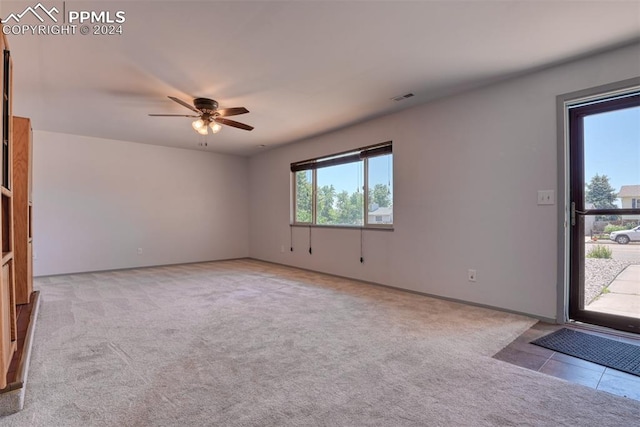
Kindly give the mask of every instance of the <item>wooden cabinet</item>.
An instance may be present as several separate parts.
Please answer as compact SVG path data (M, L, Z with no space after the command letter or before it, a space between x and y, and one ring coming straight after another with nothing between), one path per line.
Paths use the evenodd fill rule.
M3 62L0 72L0 80L2 88L2 128L0 133L2 137L1 145L2 155L1 159L0 186L0 238L2 249L0 284L0 389L7 386L7 373L17 345L16 307L14 275L15 271L14 248L13 202L12 183L13 176L12 151L12 61L6 38L2 32L0 44Z
M12 112L12 59L4 33L0 30L0 51L1 55L0 76L1 97L0 104L0 241L1 248L0 272L0 417L19 411L23 408L29 362L39 303L39 291L32 291L32 264L31 185L32 143L30 119L14 118Z
M32 265L31 207L30 186L32 173L31 168L32 134L30 118L13 117L13 139L12 143L13 177L12 189L13 207L13 236L14 240L13 257L15 265L15 288L17 304L28 304L33 290L31 269Z

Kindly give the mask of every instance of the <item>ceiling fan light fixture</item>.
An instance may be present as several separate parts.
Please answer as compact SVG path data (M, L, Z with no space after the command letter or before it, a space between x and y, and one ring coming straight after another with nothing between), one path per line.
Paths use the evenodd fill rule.
M222 126L214 121L212 121L209 125L211 129L211 132L214 134L218 133L221 130Z
M206 125L203 119L198 119L192 122L192 128L202 134L201 129L204 128L206 132Z
M206 98L197 98L193 100L193 106L186 102L174 97L169 96L170 99L197 114L198 115L168 114L150 114L150 116L183 117L188 117L197 118L192 123L192 128L201 135L216 134L222 129L222 125L233 127L244 130L249 131L253 130L253 127L227 118L225 117L239 115L249 113L249 110L243 107L238 107L218 109L218 103L214 100Z

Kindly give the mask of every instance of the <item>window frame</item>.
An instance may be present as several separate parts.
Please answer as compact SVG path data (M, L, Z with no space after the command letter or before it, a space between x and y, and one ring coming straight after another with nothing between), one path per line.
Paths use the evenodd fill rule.
M374 229L393 230L394 223L386 224L370 223L368 214L369 198L369 158L387 155L392 155L391 162L393 166L393 149L392 140L381 143L320 157L292 163L290 167L291 184L291 211L290 225L294 226L351 229ZM317 169L359 162L363 161L362 175L363 188L363 225L337 224L317 224ZM297 220L297 172L312 170L311 188L312 209L311 222L302 222Z

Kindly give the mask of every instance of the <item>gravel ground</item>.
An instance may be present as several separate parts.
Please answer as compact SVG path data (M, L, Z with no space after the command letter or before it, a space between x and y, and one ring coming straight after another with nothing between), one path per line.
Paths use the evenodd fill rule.
M590 304L615 278L621 272L628 266L635 263L631 261L625 261L609 259L585 258L585 299L586 305Z

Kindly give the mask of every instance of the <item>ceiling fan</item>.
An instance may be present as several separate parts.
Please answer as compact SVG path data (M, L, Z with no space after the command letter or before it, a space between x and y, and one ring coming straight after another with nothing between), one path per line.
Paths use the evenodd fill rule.
M186 102L172 96L168 96L168 98L181 105L193 111L196 115L166 114L149 114L149 116L164 117L188 117L197 118L192 123L193 129L202 135L207 135L209 130L214 134L219 132L222 124L249 131L255 129L251 126L224 117L249 113L249 110L243 107L219 109L217 101L206 98L197 98L193 100L193 106Z

